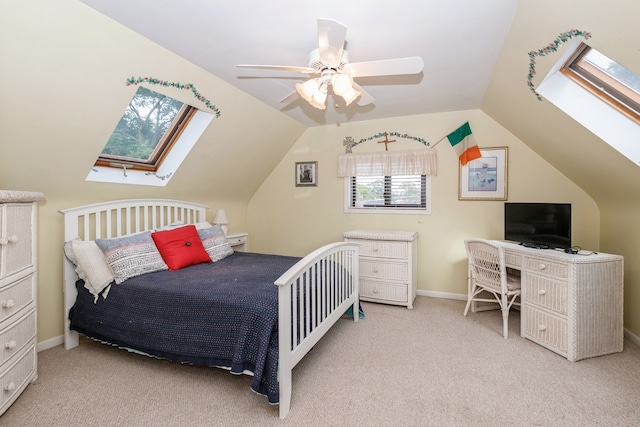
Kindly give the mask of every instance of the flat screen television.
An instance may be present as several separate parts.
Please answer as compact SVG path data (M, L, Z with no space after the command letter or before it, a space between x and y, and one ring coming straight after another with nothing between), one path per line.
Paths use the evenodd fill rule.
M514 241L527 246L542 248L571 248L571 203L524 203L506 202L505 207L505 219L504 226L505 240Z

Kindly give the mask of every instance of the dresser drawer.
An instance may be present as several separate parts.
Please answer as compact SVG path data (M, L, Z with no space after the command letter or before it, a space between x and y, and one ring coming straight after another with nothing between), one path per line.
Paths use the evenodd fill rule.
M524 271L523 276L523 294L522 299L528 304L534 304L557 313L566 317L567 313L568 284L565 282Z
M568 271L569 267L567 263L556 262L546 259L526 256L524 259L524 264L523 268L526 270L552 276L558 278L568 278Z
M36 337L36 313L34 309L31 312L0 332L0 365L22 350L26 345Z
M382 262L378 260L370 258L364 258L360 257L360 276L367 278L384 279L405 282L409 281L409 268L407 263Z
M32 341L30 348L20 357L7 367L6 371L0 373L0 413L4 412L6 405L12 403L27 385L35 376L36 372L36 354L35 341Z
M398 241L386 241L370 240L346 239L346 241L356 242L360 244L360 256L364 256L397 259L408 259L408 246L406 242Z
M542 345L566 357L568 349L567 338L568 323L567 320L527 305L521 312L523 329L522 333L527 338L537 342Z
M6 319L17 313L25 307L34 302L35 276L36 275L32 274L0 289L0 323Z
M408 302L408 285L406 284L389 283L373 281L372 280L360 279L360 297L363 300L398 303L405 304Z

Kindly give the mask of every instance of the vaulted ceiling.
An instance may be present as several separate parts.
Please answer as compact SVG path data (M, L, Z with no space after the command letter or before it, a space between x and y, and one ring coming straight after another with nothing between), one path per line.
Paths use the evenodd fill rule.
M640 191L639 168L549 102L537 100L528 87L529 52L546 46L562 33L576 28L593 34L590 44L640 75L640 50L637 41L637 18L640 14L640 3L636 0L613 0L607 4L607 14L603 14L601 2L594 0L427 0L397 0L392 3L331 0L310 3L294 0L213 2L208 0L191 0L177 4L171 0L80 0L86 4L287 115L307 127L418 114L473 109L481 109L575 182L600 203L616 200L627 200L628 191ZM236 68L237 64L308 66L308 53L318 46L317 18L335 19L347 27L346 46L353 62L419 56L424 60L424 71L417 75L360 78L356 81L376 99L368 106L348 105L330 94L326 110L318 110L299 97L288 103L279 102L307 78L306 74L271 70ZM537 86L556 60L550 55L539 59L533 83ZM612 185L624 181L624 186Z
M219 2L207 0L191 0L178 4L170 0L81 0L90 6L231 84L308 126L331 124L349 121L479 108L489 83L501 49L515 13L518 2L513 0L485 0L480 2L464 0L399 0L392 2L358 2L339 0L325 0L321 2L305 2L297 0L279 0L271 1L239 0ZM303 73L257 69L237 68L236 64L307 66L309 53L318 47L317 18L336 19L347 28L346 47L352 63L418 56L424 60L424 70L420 74L358 78L357 83L376 99L367 106L349 105L329 91L326 110L316 109L296 95L291 102L279 102L295 90L295 85L309 78Z

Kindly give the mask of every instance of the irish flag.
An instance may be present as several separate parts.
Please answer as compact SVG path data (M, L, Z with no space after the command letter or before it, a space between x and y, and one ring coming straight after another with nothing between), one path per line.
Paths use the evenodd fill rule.
M459 158L462 165L466 165L468 162L482 157L480 150L476 143L468 122L467 122L459 128L447 136L449 141Z

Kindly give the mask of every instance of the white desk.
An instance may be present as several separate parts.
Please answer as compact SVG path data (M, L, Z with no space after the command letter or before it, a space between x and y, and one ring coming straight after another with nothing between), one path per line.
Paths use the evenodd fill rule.
M505 248L506 266L521 271L521 335L573 361L623 351L623 256L607 254L576 255L550 249L535 249L508 242L498 241Z

